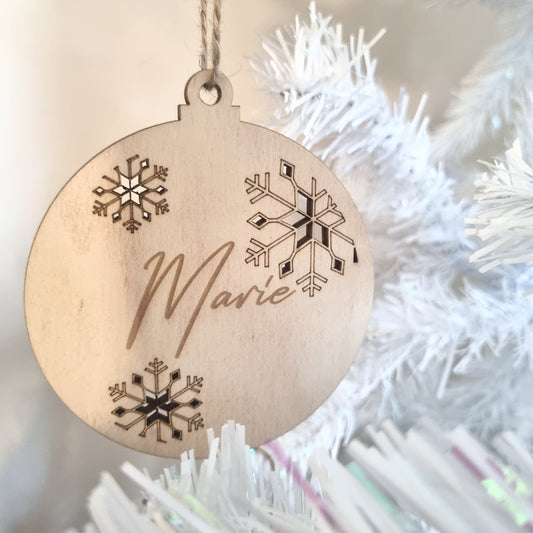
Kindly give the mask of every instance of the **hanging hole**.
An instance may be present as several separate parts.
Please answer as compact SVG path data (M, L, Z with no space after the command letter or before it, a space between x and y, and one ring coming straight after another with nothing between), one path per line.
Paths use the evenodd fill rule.
M210 87L206 82L200 89L199 94L200 98L204 104L211 106L217 104L221 100L222 94L220 87L217 84Z
M227 107L231 107L233 96L233 92L231 84L222 72L218 72L215 83L213 83L212 70L202 70L193 75L188 81L185 88L185 101L187 105L197 105L201 104L210 106L217 105Z

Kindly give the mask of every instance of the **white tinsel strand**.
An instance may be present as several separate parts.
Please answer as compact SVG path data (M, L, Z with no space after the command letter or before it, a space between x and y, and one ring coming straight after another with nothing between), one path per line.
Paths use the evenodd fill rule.
M431 144L422 114L423 100L412 122L406 118L407 96L403 92L398 103L392 106L374 78L376 64L361 33L347 45L342 42L340 26L333 27L311 4L310 23L297 22L287 34L277 31L275 37L263 39L267 58L253 62L266 90L279 100L275 120L269 125L281 128L282 132L302 141L329 165L345 183L362 213L375 257L376 301L367 339L350 372L327 403L297 429L283 437L282 442L298 456L304 469L307 455L318 444L335 451L362 425L372 419L395 415L400 425L424 409L406 405L403 412L395 407L398 397L413 397L442 423L451 428L461 419L461 408L472 404L483 406L483 423L477 415L463 421L477 434L490 435L506 427L519 428L529 439L533 434L533 421L517 418L524 413L506 405L510 418L505 421L494 415L489 403L484 401L488 391L474 386L481 362L490 374L504 356L512 362L504 367L522 384L531 378L533 335L533 311L523 305L521 276L511 282L495 277L483 278L466 261L474 246L464 235L464 216L467 208L453 199L453 183L442 170L430 164ZM426 380L433 388L420 386ZM453 403L454 409L440 409Z
M122 471L142 489L143 506L136 505L109 474L103 473L99 486L90 495L89 508L93 522L84 529L87 533L148 532L198 531L202 533L235 532L327 533L357 531L361 533L483 532L488 533L533 531L533 462L516 435L508 432L497 437L494 442L495 453L477 441L461 427L445 433L433 423L424 420L403 434L391 421L385 421L379 430L371 426L366 427L367 445L356 439L347 448L348 465L343 465L322 450L318 450L310 457L311 485L298 474L281 451L274 447L271 462L255 461L256 454L245 444L243 427L230 423L225 426L220 440L209 429L210 453L208 458L197 463L192 453L184 454L177 468L168 469L155 480L126 462Z
M511 148L506 152L504 161L495 160L493 164L485 164L490 169L475 182L475 199L478 203L479 209L474 218L467 220L473 227L466 230L468 234L477 235L484 245L470 256L470 260L484 263L479 271L484 272L503 264L527 263L533 261L533 170L522 157L520 141L516 140Z
M436 134L437 143L435 154L436 159L452 161L456 164L461 157L472 152L490 137L503 134L510 141L522 132L530 124L533 108L533 64L530 59L533 55L533 4L526 2L513 3L497 2L501 7L509 7L508 11L500 17L504 39L485 55L462 82L462 87L447 112L447 119ZM528 152L533 146L533 141L526 147Z

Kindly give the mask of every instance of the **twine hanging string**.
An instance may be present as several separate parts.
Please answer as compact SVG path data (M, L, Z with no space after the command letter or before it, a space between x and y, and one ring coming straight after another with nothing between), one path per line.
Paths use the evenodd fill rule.
M211 77L205 87L209 89L216 87L216 80L219 72L220 58L220 41L221 33L220 29L221 13L221 0L201 0L200 7L201 41L200 67L202 70L211 68L212 73ZM209 22L211 26L211 32L209 32ZM208 17L208 10L210 14Z

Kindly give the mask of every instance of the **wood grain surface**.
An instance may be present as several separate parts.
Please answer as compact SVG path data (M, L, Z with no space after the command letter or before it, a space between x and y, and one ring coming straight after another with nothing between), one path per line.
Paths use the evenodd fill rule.
M26 275L25 300L27 324L35 354L51 386L76 415L99 432L133 449L172 458L193 447L200 458L207 454L206 429L232 419L246 425L249 444L255 447L289 430L311 414L331 394L348 369L362 341L372 305L373 284L372 259L363 223L353 202L341 183L316 157L296 143L270 130L239 120L239 108L232 105L231 83L221 74L216 104L207 105L199 94L210 73L202 70L190 79L185 92L186 105L179 106L179 120L147 128L118 141L93 158L68 181L47 212L33 244Z

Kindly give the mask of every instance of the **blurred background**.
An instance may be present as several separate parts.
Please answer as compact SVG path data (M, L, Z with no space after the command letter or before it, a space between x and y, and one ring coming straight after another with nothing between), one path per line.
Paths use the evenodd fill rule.
M87 519L86 498L102 470L108 470L123 480L118 468L125 459L156 474L171 462L128 450L91 430L66 408L47 384L33 356L24 324L23 291L25 267L32 240L46 209L65 182L92 156L126 134L176 117L176 105L183 102L184 83L197 70L200 39L198 10L200 0L46 0L0 0L0 132L1 190L4 196L0 211L1 259L0 337L1 347L0 394L0 531L61 531L71 525L81 527ZM379 58L378 79L393 99L403 86L411 96L411 109L415 108L422 93L429 92L428 112L433 128L438 125L458 83L489 46L498 40L497 14L478 2L442 2L436 5L421 1L349 0L317 1L318 9L343 25L345 37L364 26L368 38L385 26L387 33L374 49L373 56ZM292 23L297 14L307 17L308 0L224 0L222 22L222 69L231 80L243 120L259 122L268 114L268 103L257 87L247 59L261 51L256 37Z

